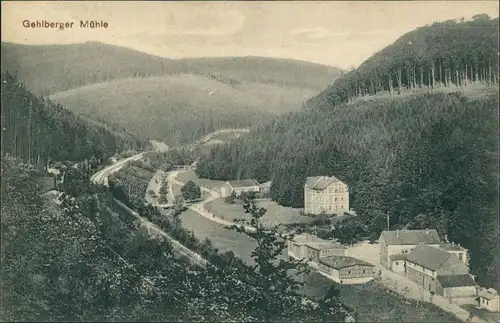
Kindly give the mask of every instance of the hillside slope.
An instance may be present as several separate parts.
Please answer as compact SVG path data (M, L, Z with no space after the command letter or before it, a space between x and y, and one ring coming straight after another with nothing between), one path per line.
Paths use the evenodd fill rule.
M325 90L308 102L308 107L326 107L343 102L349 102L361 96L378 94L384 92L391 95L402 94L416 90L454 86L465 86L473 82L482 82L490 84L498 84L499 76L499 58L498 54L499 42L499 18L491 19L486 15L476 15L472 21L459 21L451 20L421 27L402 36L391 45L385 48L368 59L356 69L339 78Z
M247 127L270 119L271 115L300 110L305 100L313 96L316 92L309 89L286 87L270 84L251 83L225 84L211 78L186 74L180 74L161 77L122 79L87 86L54 94L49 99L59 102L73 111L92 118L96 117L126 126L129 130L150 138L162 140L171 144L195 140L206 134L221 128Z
M41 100L28 91L14 76L7 73L1 76L1 113L2 117L1 122L2 131L1 140L1 155L9 154L42 167L48 159L57 160L82 160L92 157L103 159L118 151L126 149L136 149L143 144L138 138L123 130L110 125L88 120L77 116L73 113L59 105L54 104L46 100Z
M181 59L175 60L158 57L130 49L101 43L89 42L82 44L60 45L24 45L2 42L1 49L2 71L17 72L28 88L38 95L47 95L90 84L126 77L164 76L169 74L186 73L197 74L206 76L210 74L216 78L235 82L248 81L262 83L267 83L314 89L318 91L324 88L332 82L335 77L339 75L340 70L329 66L293 60L255 57Z

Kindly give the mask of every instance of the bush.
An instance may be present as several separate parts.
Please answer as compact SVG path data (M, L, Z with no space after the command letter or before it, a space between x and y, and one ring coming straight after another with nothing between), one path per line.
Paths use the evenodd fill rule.
M181 191L183 199L187 201L192 200L196 200L201 198L201 190L199 186L197 185L192 181L188 181L181 189Z
M225 203L228 204L233 204L235 203L235 199L237 198L235 193L233 191L230 195L225 198Z
M162 204L166 204L168 203L168 199L166 195L164 194L160 195L160 196L158 200L158 203Z
M167 183L163 184L160 188L159 193L160 191L160 194L164 195L168 194L168 186L165 184Z

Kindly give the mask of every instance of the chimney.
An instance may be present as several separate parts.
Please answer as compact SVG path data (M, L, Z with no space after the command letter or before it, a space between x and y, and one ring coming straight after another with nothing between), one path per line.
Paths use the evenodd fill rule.
M429 234L429 229L427 227L425 233L428 234Z

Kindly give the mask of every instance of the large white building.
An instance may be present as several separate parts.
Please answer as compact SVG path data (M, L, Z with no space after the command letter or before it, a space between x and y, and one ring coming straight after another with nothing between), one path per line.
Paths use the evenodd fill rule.
M317 176L315 177L307 177L304 189L304 212L311 214L322 214L341 215L349 211L349 186L333 176Z

